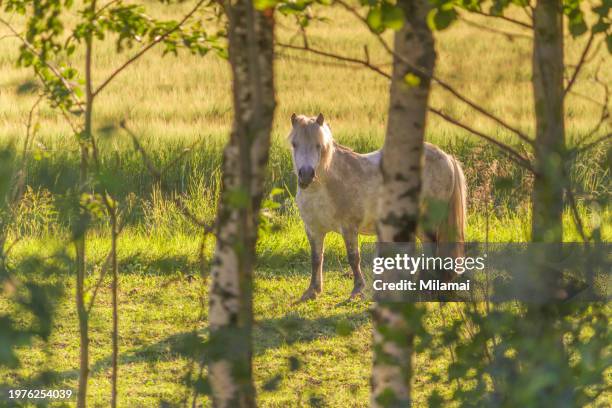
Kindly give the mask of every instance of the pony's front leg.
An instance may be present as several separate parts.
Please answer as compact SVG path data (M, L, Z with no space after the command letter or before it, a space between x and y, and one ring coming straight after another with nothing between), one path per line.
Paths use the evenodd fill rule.
M305 291L300 300L301 302L316 298L322 291L323 287L323 263L324 243L325 233L315 233L307 231L307 234L311 249L311 280L308 289Z
M363 291L365 288L365 281L360 266L360 255L358 243L358 234L357 230L351 228L347 229L342 228L342 233L347 252L348 261L353 272L354 286L349 299L359 298L363 298Z

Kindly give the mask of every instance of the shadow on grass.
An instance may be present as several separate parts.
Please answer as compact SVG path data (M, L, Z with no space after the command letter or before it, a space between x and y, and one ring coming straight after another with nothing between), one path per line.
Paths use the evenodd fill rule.
M264 354L266 351L279 348L285 345L296 343L309 343L321 339L332 338L338 336L347 336L369 322L367 312L360 313L354 312L312 319L304 318L291 312L280 318L259 320L255 323L254 332L254 352L256 356ZM135 350L120 355L119 360L120 365L139 363L154 365L160 362L171 361L181 358L194 359L198 361L206 361L208 328L195 332L191 331L174 334L152 344L145 345ZM111 364L110 356L93 363L91 370L93 374L109 369Z
M121 275L165 276L179 274L187 276L195 276L200 274L200 262L196 255L184 254L160 253L140 251L128 256L122 256L119 260L119 271ZM304 249L298 248L280 254L267 251L259 254L255 268L256 276L262 277L273 276L291 276L296 274L310 276L310 253ZM38 263L47 265L44 275L65 276L72 276L73 259L63 252L59 255L55 254L40 259ZM343 253L329 249L326 253L324 269L329 270L340 265L344 268L349 268ZM41 274L29 272L32 268L30 257L25 256L15 261L14 269L17 273L27 271L30 278ZM104 262L104 256L99 259L90 259L90 267L97 274ZM205 274L210 271L210 259L206 260Z
M304 318L293 312L289 312L284 316L279 318L258 320L255 324L254 331L254 356L263 355L266 351L279 348L283 346L298 343L310 343L317 340L350 335L368 322L368 313L349 312L326 317L321 317L313 319ZM198 362L206 362L208 329L204 328L196 332L190 331L173 334L157 342L142 346L133 351L120 353L119 358L119 366L140 363L148 364L152 369L157 363L172 361L180 358L191 359ZM17 379L21 388L32 386L51 386L63 384L68 380L76 380L78 376L78 369L60 371L45 371L31 378L21 378ZM90 376L102 373L111 368L111 355L93 363L90 369Z
M340 314L312 319L304 318L293 312L289 312L284 317L273 319L264 319L256 322L254 337L254 350L256 355L262 354L268 350L277 348L283 345L288 345L296 343L307 343L322 339L332 338L338 336L348 336L368 322L368 316L367 312L353 312Z
M161 255L151 254L136 254L131 256L120 259L120 274L135 274L160 276L177 274L190 275L200 275L200 261L194 256L165 254ZM310 253L302 249L297 249L281 254L266 252L258 255L255 267L255 276L264 278L270 276L291 276L296 274L310 276ZM340 265L348 267L343 255L331 250L326 255L324 269L329 270ZM210 271L210 259L207 259L204 271L207 275Z
M137 253L127 257L122 257L119 261L120 274L149 275L154 275L158 276L171 275L178 273L186 275L193 275L200 272L200 265L198 260L186 255L170 254L147 254Z
M280 254L276 253L268 253L258 254L257 264L255 268L257 273L260 270L273 270L277 272L272 275L279 276L293 275L288 272L297 272L310 276L311 270L311 258L310 251L301 248ZM323 270L326 271L333 269L337 269L339 265L344 269L349 267L345 254L341 251L329 248L325 253ZM265 276L270 274L266 272Z
M137 254L120 260L120 273L163 276L179 273L185 275L200 275L200 263L197 258L185 255L165 255ZM299 275L310 276L310 253L302 249L296 249L282 254L276 254L271 252L259 254L255 267L255 273L257 277L277 276L276 277ZM326 253L324 270L336 269L340 264L343 269L349 267L343 254L331 250ZM210 271L210 259L206 260L205 271L207 275Z

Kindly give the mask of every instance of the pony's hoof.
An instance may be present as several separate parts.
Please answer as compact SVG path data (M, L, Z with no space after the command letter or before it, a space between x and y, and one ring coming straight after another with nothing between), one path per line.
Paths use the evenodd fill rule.
M306 290L297 303L302 303L307 301L316 299L320 292L315 289L311 288L310 288Z

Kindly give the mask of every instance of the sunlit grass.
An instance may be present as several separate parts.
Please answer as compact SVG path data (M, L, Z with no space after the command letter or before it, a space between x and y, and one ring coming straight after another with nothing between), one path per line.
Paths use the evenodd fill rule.
M197 139L202 143L166 175L164 188L156 187L126 135L118 130L107 135L98 132L109 190L124 201L135 199L135 208L119 241L120 273L120 406L158 406L160 399L179 402L187 392L181 383L189 362L179 351L183 336L197 327L205 335L206 308L199 305L206 288L199 274L199 231L182 216L168 195L181 193L192 211L209 222L214 216L221 152L231 125L230 71L227 62L212 55L203 58L186 55L160 58L157 49L121 75L96 101L95 130L126 119L160 168ZM368 406L371 356L371 331L367 302L343 303L352 288L341 238L333 233L326 241L325 294L316 302L292 306L308 283L310 266L307 240L291 199L296 188L285 138L292 112L309 114L324 113L338 141L362 152L380 148L384 136L388 103L388 81L367 70L334 64L319 57L279 49L276 70L277 103L268 185L285 189L281 210L274 217L275 230L263 231L257 249L259 258L255 273L255 373L260 406L286 407L320 400L333 407ZM460 22L447 31L436 34L438 58L435 74L490 111L530 134L534 131L530 76L531 40L487 33ZM529 240L529 176L508 164L501 154L450 124L430 115L426 138L462 159L469 185L468 241L521 242ZM27 183L33 186L16 230L25 236L10 255L13 266L29 255L37 255L50 262L57 250L72 253L65 219L57 212L68 186L74 185L77 172L77 144L62 116L44 104L36 118L39 130L32 154L44 152L42 159L30 161ZM78 328L74 310L73 275L60 267L55 274L47 278L18 275L19 279L51 279L65 287L49 345L37 342L18 351L23 367L13 371L0 371L0 377L18 385L49 368L61 373L57 385L76 387L78 358ZM19 86L33 77L29 70L15 67L18 43L12 38L0 39L0 145L23 140L28 114L36 95L18 93ZM312 46L360 58L366 44L373 62L388 70L390 59L367 30L340 10L316 9L331 22L314 22L308 29ZM92 331L90 396L93 406L107 406L110 394L110 283L106 279L92 315ZM575 88L566 101L568 143L587 134L598 121L601 107L587 99L602 100L603 90L594 80L596 62L587 66ZM609 198L609 165L605 148L580 158L573 175L585 192ZM496 138L516 144L513 136L434 85L431 104ZM427 380L435 373L441 375L449 361L431 359L422 353L416 356L415 406L425 406L427 396L437 384ZM95 226L87 243L91 285L111 244L103 225ZM117 56L111 43L96 43L94 79L99 84L128 54ZM579 206L588 233L601 225L603 240L612 240L610 209ZM152 14L176 18L192 4L146 3ZM280 18L277 27L280 40L289 42L295 32L292 19ZM577 61L585 39L567 40L566 61ZM576 241L580 238L568 209L564 217L565 241ZM469 18L512 33L521 30L502 22ZM275 392L266 391L264 385L278 373L285 375ZM498 177L513 178L511 191L494 188ZM288 357L298 356L303 366L289 373ZM0 299L0 311L11 307L5 299ZM349 321L349 329L339 333L337 327ZM604 81L610 85L610 71L601 73ZM213 241L207 241L206 254L210 257ZM47 189L56 195L49 200ZM452 390L438 390L445 396ZM604 125L601 134L611 131Z
M258 245L258 261L255 274L255 354L254 367L260 405L272 407L294 406L299 397L304 403L310 398L321 398L331 407L368 406L371 328L368 314L369 302L344 303L353 286L341 238L338 234L330 234L326 241L324 295L315 302L293 305L307 286L310 272L308 245L300 220L293 214L281 219L277 231L262 231ZM189 333L197 329L205 338L206 304L206 282L201 279L198 255L199 242L194 235L178 233L151 234L138 228L127 228L121 237L119 248L120 272L119 290L120 324L120 401L127 406L152 406L162 399L179 402L186 392L181 382L191 362L180 350ZM15 276L19 279L34 279L58 282L64 288L49 345L38 341L30 347L20 347L21 368L13 371L0 371L0 375L19 384L36 375L41 368L58 371L56 386L75 388L77 383L78 335L73 294L74 280L64 265L49 277ZM106 277L91 317L91 355L92 371L90 395L95 407L108 404L110 392L110 341L111 319L110 280ZM425 379L444 372L448 359L430 360L424 353L416 356L415 402L424 403L431 390L436 389L443 395L450 395L451 389L441 389ZM41 237L22 241L14 250L12 260L15 266L28 256L35 255L52 263L56 253L65 249L65 238ZM528 236L529 226L526 217L510 216L500 219L492 216L489 220L489 239L493 242L524 241ZM87 285L93 285L110 245L108 236L93 233L88 241L91 272ZM470 219L467 236L471 240L484 240L486 218L475 216ZM274 392L267 391L264 385L280 372L283 378ZM579 240L567 213L565 223L569 240ZM289 370L289 357L298 357L302 365L296 371ZM210 256L214 247L209 240L205 253ZM608 224L603 236L609 240L612 234ZM0 311L10 305L1 299ZM371 242L373 237L363 237L362 242ZM581 215L588 220L588 213L583 210Z

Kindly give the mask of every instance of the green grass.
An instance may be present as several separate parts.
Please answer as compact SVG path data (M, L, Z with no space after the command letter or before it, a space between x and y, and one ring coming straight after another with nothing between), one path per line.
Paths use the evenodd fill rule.
M206 308L200 305L207 288L198 271L198 231L180 213L170 198L180 195L194 213L206 220L214 219L221 151L231 125L230 75L227 63L214 57L160 57L157 50L124 73L103 92L95 107L95 129L100 129L126 118L159 168L170 162L189 144L201 142L182 162L167 171L163 185L157 186L122 131L98 132L103 160L101 182L123 203L131 202L127 227L120 239L120 406L156 406L161 399L179 402L187 392L181 382L190 364L182 349L193 329L206 338ZM263 233L258 244L258 263L255 273L255 376L260 406L272 407L296 406L319 400L332 407L368 406L371 357L371 328L367 302L344 303L352 287L340 237L332 234L326 242L324 295L315 302L293 306L308 283L310 266L306 238L292 200L296 187L285 137L291 113L325 114L338 141L362 152L380 148L384 136L388 101L388 82L370 71L332 64L318 57L280 50L276 64L277 105L267 186L285 188L280 208L273 216L273 229ZM19 348L21 367L15 370L0 369L0 378L20 386L48 368L60 373L55 385L76 388L78 363L78 329L74 306L74 276L60 264L51 276L26 276L18 266L30 256L41 256L47 264L56 262L55 253L65 248L69 206L78 172L77 145L62 117L44 103L35 118L38 125L37 142L29 153L27 182L30 186L10 238L23 237L10 255L18 279L55 282L63 288L50 340ZM530 40L519 38L512 41L461 23L437 35L438 60L436 73L471 98L530 134L534 130L530 82ZM434 116L428 118L427 139L459 157L464 165L470 191L468 237L469 241L518 242L529 240L529 209L530 177L503 157L498 151ZM9 37L0 40L0 146L16 146L23 140L28 113L36 95L19 91L19 86L33 77L29 70L15 67L18 43ZM577 158L571 174L579 190L580 211L588 230L601 226L604 241L612 239L611 213L607 205L610 192L609 149L605 146ZM106 279L91 315L91 375L89 391L91 406L108 406L110 395L111 314L110 281ZM329 24L316 22L308 29L314 46L358 57L367 44L373 62L389 69L389 58L369 33L339 10L316 10L333 21ZM593 81L596 63L587 66L566 102L568 144L584 136L598 121L600 108L583 96L599 100L604 90ZM516 144L511 135L434 85L431 104L498 139ZM424 405L449 363L448 355L435 359L422 352L416 356L414 394L416 407ZM110 246L104 223L96 224L88 244L91 284ZM94 60L94 79L99 84L126 55L116 57L111 43L99 43ZM152 14L175 17L191 6L146 2ZM567 42L566 61L577 61L585 39ZM279 37L288 42L293 34L292 21L282 18L278 23ZM566 241L580 240L568 210L564 218ZM279 374L284 375L274 392L266 391L265 384ZM519 30L502 22L484 20L487 25L509 31ZM13 303L0 296L0 312L12 311ZM298 356L302 367L290 372L288 358ZM593 196L604 204L597 208L586 199ZM440 315L431 313L432 325L441 325ZM602 72L604 82L611 84L610 72ZM443 396L451 395L451 389L438 389ZM209 241L205 252L210 255L213 243ZM611 131L606 122L599 133ZM28 316L16 315L25 325Z
M292 307L291 302L298 298L309 281L305 239L294 242L279 242L279 235L263 238L262 246L270 241L270 246L298 244L300 249L291 254L263 253L257 270L255 314L257 321L255 335L255 371L262 404L270 406L286 406L300 394L306 399L309 392L324 396L332 406L339 406L348 401L366 401L368 392L369 350L370 329L366 303L338 304L349 295L351 281L344 276L340 262L339 239L331 240L328 255L325 295L318 302ZM123 239L120 251L122 262L119 299L121 310L120 333L121 355L120 359L121 381L119 389L123 406L154 406L163 398L177 403L186 391L179 381L187 370L188 360L179 351L192 330L199 328L203 333L207 309L200 309L200 298L206 288L197 271L197 244L192 237L183 235L151 240L146 236L128 231ZM40 343L21 349L22 369L0 374L18 383L35 375L42 366L59 372L58 385L76 387L78 352L78 331L73 304L73 281L64 273L59 272L47 279L59 282L66 292L60 301L53 334L48 345ZM92 362L91 399L95 406L102 406L108 401L110 360L109 336L110 324L110 283L108 279L103 286L91 318ZM16 262L30 254L46 257L63 246L60 242L31 240L18 245L14 258ZM300 370L287 376L276 393L261 391L262 384L278 373L288 370L288 359L298 355L303 365ZM94 238L90 242L92 260L103 258L109 240ZM350 322L350 334L340 337L335 331L340 322ZM335 382L345 387L343 392L336 392ZM279 262L278 256L288 256L292 261ZM292 228L291 237L299 237ZM9 307L3 301L0 308Z
M371 326L368 311L370 302L345 302L353 285L340 236L332 233L326 241L324 294L315 302L293 305L307 286L310 272L308 244L300 222L295 215L286 215L275 232L263 232L258 245L259 259L255 274L255 297L254 370L260 405L268 407L297 406L299 400L306 406L311 398L320 399L329 407L368 406L371 359ZM135 228L128 228L121 237L119 248L120 266L119 296L120 318L119 394L121 406L155 406L162 400L179 403L187 391L182 382L192 360L184 352L194 330L205 340L207 308L200 305L206 300L207 282L199 276L198 242L193 235L178 233L148 234ZM56 371L55 387L76 387L78 372L78 328L74 305L74 277L58 262L58 270L49 276L29 276L17 272L16 279L58 283L63 288L49 343L38 342L18 350L23 365L17 370L0 370L0 376L15 385L22 385L45 369ZM93 406L107 406L110 398L110 343L111 321L110 281L107 277L102 286L91 316L91 359L90 400ZM448 355L433 359L425 352L416 356L414 394L416 406L423 406L432 391L437 390L444 396L450 396L452 391L428 379L443 376L450 361ZM54 255L64 248L64 241L46 237L26 239L15 248L12 258L13 266L19 271L19 263L33 255L54 263ZM524 241L528 227L523 216L489 219L491 241ZM89 241L92 270L88 284L92 286L109 246L109 237L94 234ZM481 239L486 220L473 215L467 232L470 237ZM265 385L279 374L283 377L274 391L267 391ZM437 312L428 316L434 329L444 323ZM289 360L293 356L300 360L300 368L294 371L289 370ZM10 310L11 304L6 300L0 300L0 310ZM570 216L566 214L566 229L572 231ZM213 246L210 241L205 250L210 255ZM604 235L609 241L611 233L608 227ZM569 232L571 239L577 239L576 232Z

